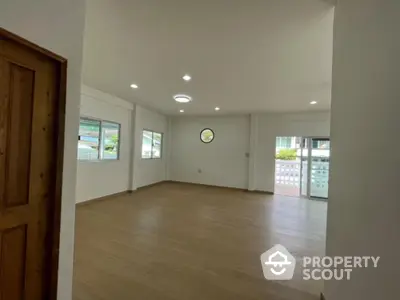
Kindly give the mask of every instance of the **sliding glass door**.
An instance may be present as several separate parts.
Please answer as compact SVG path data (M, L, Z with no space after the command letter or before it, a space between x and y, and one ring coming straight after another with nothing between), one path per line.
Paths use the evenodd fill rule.
M308 179L309 177L308 172L309 174L308 166L310 165L308 164L309 158L309 146L308 148L309 143L309 139L307 138L302 138L301 153L301 167L300 165L301 172L300 176L301 186L300 184L301 190L300 195L303 197L307 197L310 195L308 194L309 188Z
M327 138L302 138L301 159L301 180L300 178L301 186L301 196L311 198L324 199L328 199L329 179L330 149L330 140Z
M319 198L326 199L328 198L329 180L330 153L330 143L329 139L325 138L324 139L318 138L311 138L311 166L310 191L309 196L313 198Z

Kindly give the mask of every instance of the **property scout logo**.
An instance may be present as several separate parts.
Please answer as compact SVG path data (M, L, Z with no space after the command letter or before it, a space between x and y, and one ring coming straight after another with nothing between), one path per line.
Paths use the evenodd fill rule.
M335 257L303 257L302 264L302 276L303 280L350 280L352 271L357 268L364 268L373 267L377 269L380 257L366 256L344 257L337 256ZM292 280L296 266L296 260L284 246L280 245L277 245L272 248L261 255L261 262L264 275L267 280Z

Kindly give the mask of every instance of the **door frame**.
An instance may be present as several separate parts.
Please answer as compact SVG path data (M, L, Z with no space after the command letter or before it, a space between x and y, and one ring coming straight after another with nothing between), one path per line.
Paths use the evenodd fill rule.
M311 196L311 179L312 171L311 167L312 161L312 140L315 139L327 140L331 141L329 136L304 136L300 138L302 138L301 146L301 150L300 183L300 197L306 198L311 200L328 201L328 198L319 197ZM308 144L307 155L307 195L303 196L302 192L303 172L302 173L303 167L303 162L302 158L303 154L303 150L307 150L305 148L305 141L306 139Z
M53 197L54 201L52 215L51 249L50 270L45 279L48 283L50 290L50 300L57 300L58 273L59 257L60 232L61 222L62 186L63 163L64 155L65 116L66 104L67 65L67 59L64 58L29 41L1 27L0 28L0 39L5 39L10 40L20 45L43 55L49 58L57 64L58 80L58 95L57 99L58 105L56 131L57 135L56 152L56 173L54 194Z

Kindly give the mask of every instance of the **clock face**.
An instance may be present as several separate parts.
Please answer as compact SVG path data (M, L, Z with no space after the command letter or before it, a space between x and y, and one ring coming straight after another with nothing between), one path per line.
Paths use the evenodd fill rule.
M210 143L214 140L214 136L215 136L213 131L209 128L206 128L202 130L200 134L200 138L203 143Z

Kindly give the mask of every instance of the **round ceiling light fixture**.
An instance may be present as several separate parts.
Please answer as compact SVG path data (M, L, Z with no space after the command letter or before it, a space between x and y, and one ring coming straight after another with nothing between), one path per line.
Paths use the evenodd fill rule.
M133 89L137 89L140 87L136 84L132 84L129 86Z
M317 101L311 101L310 104L313 105L317 104Z
M176 102L183 103L187 103L193 100L192 99L190 96L182 94L178 94L174 96L173 97Z
M182 109L181 108L180 113L184 113L184 110Z
M185 74L183 77L183 80L187 81L187 82L191 80L192 79L190 75L189 74Z

